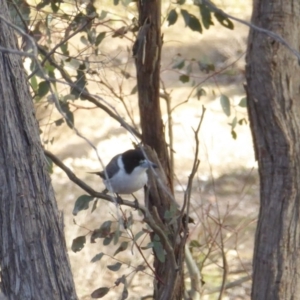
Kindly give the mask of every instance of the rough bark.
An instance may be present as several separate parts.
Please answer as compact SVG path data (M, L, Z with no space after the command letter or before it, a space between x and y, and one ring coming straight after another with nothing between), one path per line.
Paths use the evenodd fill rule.
M154 284L154 298L162 300L182 299L184 291L184 272L183 268L184 258L184 248L186 235L179 235L182 231L182 225L181 216L174 217L175 221L166 220L165 216L174 202L172 195L173 189L173 180L165 137L160 107L159 89L160 77L160 60L162 43L161 30L161 0L139 0L138 3L140 29L133 50L135 58L137 73L137 80L142 136L143 143L150 146L157 153L161 166L160 170L161 176L161 181L166 188L162 188L162 185L157 184L157 180L150 179L151 183L151 187L147 203L150 211L157 220L158 224L168 237L170 245L173 247L173 251L178 269L174 267L174 262L167 254L165 262L161 262L155 255L154 265L156 278ZM151 149L146 148L149 156L153 161L157 160L155 153L151 153ZM174 214L178 213L175 208ZM167 245L163 245L165 249Z
M299 86L300 68L296 57L283 46L269 37L252 29L249 36L246 73L247 79L248 108L256 155L259 165L261 204L256 235L253 268L254 266L252 293L252 299L272 300L281 299L300 299L300 182L300 91ZM282 36L295 49L300 50L300 1L284 0L255 0L252 21L256 25L274 32Z
M0 188L0 255L2 290L8 299L48 299L64 299L68 300L77 298L65 244L62 218L59 214L47 168L46 161L40 141L38 125L34 113L34 108L20 57L12 54L4 54L0 52ZM1 47L16 49L16 41L12 30L4 22L0 20L0 43ZM8 19L9 14L5 0L0 0L0 13Z

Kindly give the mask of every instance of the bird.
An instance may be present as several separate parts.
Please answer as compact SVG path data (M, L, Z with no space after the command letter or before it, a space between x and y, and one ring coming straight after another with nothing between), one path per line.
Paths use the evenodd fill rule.
M102 178L107 191L117 194L132 194L137 191L144 187L148 183L147 169L152 168L157 168L156 164L146 159L141 149L137 148L138 149L131 149L124 152L113 157L103 171L97 172L90 172L90 173L98 175Z

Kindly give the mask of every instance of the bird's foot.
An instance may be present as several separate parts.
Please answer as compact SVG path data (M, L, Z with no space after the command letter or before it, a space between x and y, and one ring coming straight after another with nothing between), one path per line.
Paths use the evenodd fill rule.
M115 198L117 203L120 205L121 204L123 204L123 200L118 193L117 195L116 193L116 198Z
M135 208L136 210L139 209L139 204L138 200L133 193L132 195L134 199Z

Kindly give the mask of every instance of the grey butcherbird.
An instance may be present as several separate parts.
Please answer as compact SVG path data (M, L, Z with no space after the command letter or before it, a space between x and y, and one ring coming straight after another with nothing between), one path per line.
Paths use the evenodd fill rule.
M147 184L148 178L146 171L149 167L157 168L157 165L150 161L146 159L141 149L132 149L120 154L114 156L105 168L105 170L98 172L90 172L98 175L102 178L107 190L110 192L118 194L131 194L137 191L142 188Z

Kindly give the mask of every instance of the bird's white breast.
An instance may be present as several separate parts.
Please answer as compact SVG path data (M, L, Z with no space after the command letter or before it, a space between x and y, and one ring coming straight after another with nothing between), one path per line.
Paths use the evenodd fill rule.
M128 174L125 172L123 164L121 157L119 157L118 162L119 168L120 168L118 173L111 178L103 181L107 189L111 192L121 194L129 194L133 193L142 188L147 184L148 178L146 171L146 169L142 167L136 167L133 171L132 173Z

